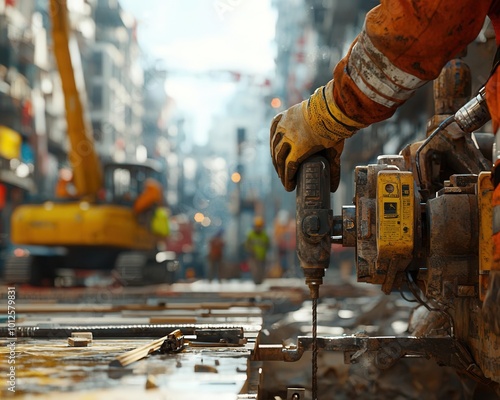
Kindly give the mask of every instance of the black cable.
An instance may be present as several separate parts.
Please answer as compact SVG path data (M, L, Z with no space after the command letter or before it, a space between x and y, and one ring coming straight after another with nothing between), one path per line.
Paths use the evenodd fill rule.
M420 188L422 185L422 180L420 166L420 153L423 149L423 148L427 146L432 139L445 128L449 125L454 122L456 116L452 115L444 120L427 138L419 147L416 151L415 156L415 164Z
M403 291L402 287L399 291L401 296L405 301L413 303L418 303L418 301L414 298L415 299L411 299L407 298Z
M431 307L427 302L423 300L417 292L417 290L420 291L420 289L414 281L408 270L406 274L407 276L409 289L414 296L418 303L422 305L431 312L438 312L444 314L448 318L450 325L450 336L453 337L454 335L454 320L452 316L446 310L438 308Z

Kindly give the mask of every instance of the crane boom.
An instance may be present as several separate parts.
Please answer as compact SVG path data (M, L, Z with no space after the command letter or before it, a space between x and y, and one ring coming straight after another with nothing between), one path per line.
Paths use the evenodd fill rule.
M95 196L101 187L103 182L101 165L95 149L92 128L84 108L85 100L85 88L80 56L76 39L72 37L67 8L66 0L50 0L50 7L52 26L53 50L60 75L64 94L67 126L67 134L70 146L68 157L72 167L76 191L78 196Z

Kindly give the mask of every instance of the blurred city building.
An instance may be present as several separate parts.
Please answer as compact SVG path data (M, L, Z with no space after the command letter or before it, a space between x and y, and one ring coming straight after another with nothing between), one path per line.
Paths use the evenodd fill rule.
M38 21L32 18L35 6L33 2L21 2L2 0L0 4L0 254L4 253L9 243L8 234L10 227L10 216L14 207L24 201L30 194L35 192L35 177L39 174L35 166L38 141L35 122L33 118L35 112L39 111L40 85L45 58L36 46L42 41L37 38L40 28Z
M0 0L0 200L2 240L0 246L3 252L8 244L9 220L12 209L19 203L42 200L53 197L59 172L69 166L64 103L61 82L52 52L51 21L48 0ZM150 127L158 124L165 99L156 97L147 90L136 32L136 20L122 8L118 0L68 0L70 26L76 39L82 63L72 67L84 73L86 101L84 105L92 124L96 148L102 161L142 161L148 158L166 159L168 148L160 150L157 142L161 131ZM147 99L148 115L144 111L144 103ZM159 81L160 88L164 91L163 83ZM160 72L155 71L155 80Z
M229 102L224 114L215 116L210 133L209 143L212 148L211 152L226 161L226 174L224 181L228 184L222 187L226 193L227 206L218 210L220 219L225 221L228 234L227 250L229 259L238 260L242 259L242 246L247 231L251 228L254 215L263 215L268 221L273 219L274 209L270 206L271 182L270 170L268 100L271 94L271 86L269 77L262 75L246 75L242 74L237 76L235 83L235 91ZM219 177L218 182L222 183Z
M90 47L90 59L85 60L84 64L87 68L86 80L90 89L91 118L98 151L105 158L109 158L115 161L135 160L139 157L146 158L142 142L143 92L144 75L140 61L141 56L136 33L137 23L133 16L126 12L117 0L98 0L92 2L93 18L96 27L95 40Z
M194 139L197 134L199 113L176 109L174 104L168 107L167 135L170 152L168 157L170 190L177 189L168 195L175 200L170 203L174 213L187 216L194 224L194 258L199 261L194 263L195 273L203 273L203 268L199 265L208 252L208 238L221 228L225 230L227 238L226 252L228 265L222 275L226 277L233 277L239 274L239 262L242 256L244 238L256 213L263 213L273 220L273 207L267 207L271 191L270 163L268 142L269 104L271 89L269 76L224 70L211 70L203 72L193 72L191 78L199 83L200 91L204 83L211 82L210 86L219 91L227 90L232 93L224 106L206 121L207 140L203 145ZM167 75L190 76L189 72L167 70ZM167 80L167 93L169 88Z

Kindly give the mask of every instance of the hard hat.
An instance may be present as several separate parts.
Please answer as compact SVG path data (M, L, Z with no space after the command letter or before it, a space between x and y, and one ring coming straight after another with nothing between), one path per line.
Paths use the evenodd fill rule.
M263 227L264 225L264 219L260 216L258 216L254 218L254 226L257 227Z

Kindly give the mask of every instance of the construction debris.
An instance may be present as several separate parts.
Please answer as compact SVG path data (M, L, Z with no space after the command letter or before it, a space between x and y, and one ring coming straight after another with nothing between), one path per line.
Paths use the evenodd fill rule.
M183 338L180 330L177 330L165 336L150 343L127 352L119 356L108 365L111 367L124 367L144 358L153 353L160 350L163 346L166 350L174 347L178 348L181 342L183 347ZM167 341L167 345L163 344Z

